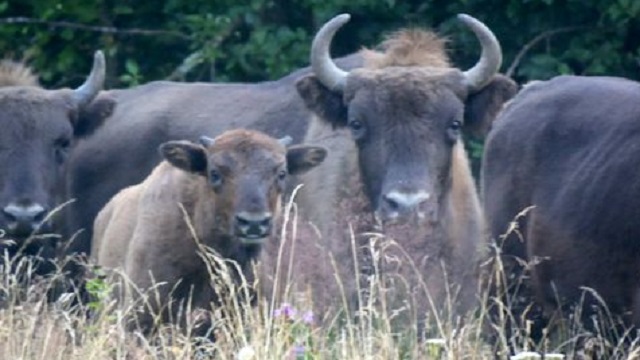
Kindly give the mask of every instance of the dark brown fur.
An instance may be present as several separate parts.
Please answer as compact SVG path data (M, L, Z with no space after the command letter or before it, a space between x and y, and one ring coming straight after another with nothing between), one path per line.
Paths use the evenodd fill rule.
M568 309L579 306L584 324L588 328L594 324L594 311L602 305L590 292L583 292L581 287L589 287L597 292L615 318L622 318L626 325L640 326L639 270L640 262L640 228L638 221L640 214L640 185L637 174L640 163L640 84L626 79L607 77L560 76L551 80L528 85L514 98L496 120L486 144L483 174L483 196L491 236L502 247L501 257L507 273L509 295L513 295L519 278L525 270L521 264L531 263L530 279L516 298L525 300L512 308L516 318L520 318L533 299L539 311L527 313L526 320L535 320L533 334L540 337L545 321L553 315L569 316ZM515 216L529 206L534 206L519 222L519 229L502 238ZM595 321L611 320L606 316Z
M55 257L55 244L52 237L41 239L31 237L33 231L37 230L41 233L57 233L60 229L56 218L49 218L48 222L36 224L44 219L47 212L66 200L63 183L66 160L68 152L78 138L86 135L101 124L108 114L87 119L84 115L96 108L113 109L113 102L108 99L93 102L87 106L79 107L73 101L73 91L69 89L45 90L38 86L37 78L29 68L22 64L4 61L0 65L0 145L0 230L7 230L4 238L0 240L0 253L4 253L3 249L8 249L9 255L36 255L45 260L35 272L46 273L55 269L49 261ZM16 222L14 215L6 210L13 206L36 207L43 209L32 225L11 229Z

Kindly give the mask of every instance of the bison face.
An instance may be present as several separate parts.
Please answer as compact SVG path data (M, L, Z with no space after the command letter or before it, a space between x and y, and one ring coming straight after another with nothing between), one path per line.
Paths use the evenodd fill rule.
M0 114L0 123L3 129L0 133L0 204L0 228L4 229L13 237L23 238L29 236L40 224L48 212L56 203L56 197L62 190L62 169L72 141L73 129L64 105L47 97L43 90L31 89L16 97L4 96L0 101L0 106L3 110ZM30 97L29 101L21 98L26 96ZM8 94L0 92L0 96Z
M49 211L58 205L63 197L63 173L66 159L75 137L82 135L101 122L110 112L114 104L111 100L93 101L102 86L104 75L104 60L101 53L97 53L92 72L85 84L75 90L46 90L36 87L8 87L0 89L0 190L0 226L12 240L22 240L38 229L47 228ZM85 110L93 111L95 106L102 109L98 112L103 116L85 117Z
M164 158L175 166L206 178L208 197L213 208L215 226L222 227L222 231L238 239L242 244L249 245L260 244L271 235L274 216L279 213L280 201L288 175L302 173L320 164L326 156L326 150L320 147L302 146L285 147L291 138L277 140L257 132L244 130L235 130L224 133L215 139L203 137L200 145L184 141L173 141L161 145L160 150Z
M405 32L383 43L386 52L364 51L366 67L348 72L339 69L329 56L329 48L335 32L350 19L348 14L341 14L327 22L318 32L312 44L311 63L314 73L297 81L297 89L308 108L324 121L336 127L349 127L357 146L360 174L369 200L382 220L400 220L416 215L418 219L437 220L450 186L455 161L466 161L463 150L454 151L462 146L459 138L463 123L474 124L477 120L490 121L502 104L502 97L511 97L515 91L513 82L497 75L502 56L499 44L492 32L481 22L467 15L460 15L459 19L475 33L482 46L482 54L476 65L465 71L449 67L442 40L438 40L433 33ZM475 103L469 112L464 111L469 102ZM513 90L500 92L505 87ZM486 128L475 124L478 129Z
M311 76L298 84L299 90L309 98L325 99L337 96L333 101L307 102L326 121L330 121L334 126L348 127L357 146L360 173L369 200L382 220L403 220L414 216L420 219L436 221L443 196L450 184L453 147L460 142L460 133L464 118L464 106L463 99L466 95L462 74L455 70L408 68L391 68L379 70L358 69L351 72L343 94L331 93ZM333 102L334 109L326 107Z

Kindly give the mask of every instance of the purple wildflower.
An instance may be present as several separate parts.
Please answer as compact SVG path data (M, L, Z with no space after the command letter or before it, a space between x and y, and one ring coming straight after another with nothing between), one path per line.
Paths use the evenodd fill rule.
M304 324L308 325L312 325L314 322L314 315L312 311L310 310L309 310L305 312L304 313L302 316L302 320Z
M276 317L283 317L287 320L294 320L297 314L297 310L292 306L288 303L283 303L280 308L276 309L274 312L273 316Z
M294 345L296 346L292 347L289 353L290 354L289 358L292 360L304 359L306 353L306 349L305 346L301 345Z

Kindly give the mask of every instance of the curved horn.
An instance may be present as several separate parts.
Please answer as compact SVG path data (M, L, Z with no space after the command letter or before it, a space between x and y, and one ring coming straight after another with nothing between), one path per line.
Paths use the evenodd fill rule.
M92 69L86 81L79 87L74 90L73 95L73 100L78 107L84 106L90 103L97 95L104 85L105 75L105 59L102 51L99 50L94 53L94 60Z
M333 61L330 56L329 49L334 35L338 29L351 19L349 14L341 14L336 16L322 26L316 35L312 43L311 54L310 60L312 69L320 82L331 90L340 91L344 89L345 84L348 73L340 69Z
M499 43L492 31L484 24L478 20L466 14L459 14L458 19L474 32L482 47L482 52L479 61L470 69L464 72L467 84L469 88L470 92L477 92L487 85L500 68L502 61L502 51Z
M207 136L201 136L199 139L199 143L203 146L207 148L211 147L215 142L215 139Z
M278 139L278 141L282 146L286 147L290 145L291 144L293 140L291 136L285 135L287 136L281 137L283 138Z

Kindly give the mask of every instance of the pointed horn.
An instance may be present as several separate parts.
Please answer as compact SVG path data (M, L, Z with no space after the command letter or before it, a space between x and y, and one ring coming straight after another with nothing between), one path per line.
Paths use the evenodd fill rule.
M285 147L289 146L292 142L293 141L292 137L287 135L288 136L281 137L283 138L278 139L278 141L281 145Z
M78 107L82 107L90 103L98 94L104 85L105 75L105 59L102 51L99 50L94 53L94 60L92 69L86 81L79 87L74 90L73 97L74 102Z
M330 47L333 37L338 29L351 19L349 14L340 14L335 17L323 25L316 35L312 43L311 54L310 60L313 71L321 83L331 90L338 91L343 91L348 73L348 72L341 70L333 61L330 56Z
M215 139L207 136L201 136L199 139L199 143L203 146L207 148L211 147L215 142Z
M464 72L464 73L470 92L476 92L480 90L490 82L493 77L498 71L502 62L502 51L499 43L492 31L484 24L478 20L466 14L459 14L458 19L474 32L482 47L482 52L479 61L470 69Z

